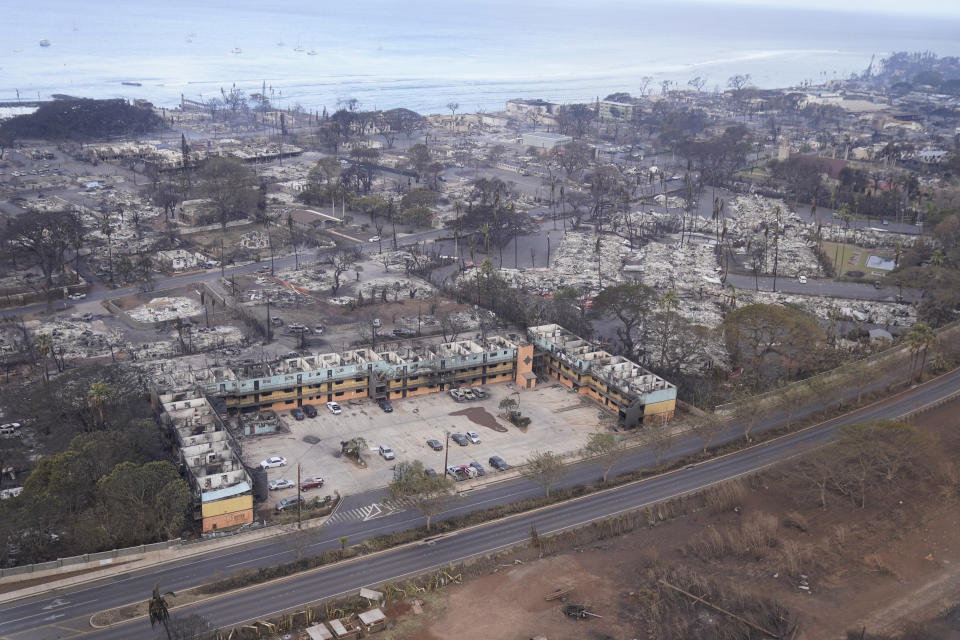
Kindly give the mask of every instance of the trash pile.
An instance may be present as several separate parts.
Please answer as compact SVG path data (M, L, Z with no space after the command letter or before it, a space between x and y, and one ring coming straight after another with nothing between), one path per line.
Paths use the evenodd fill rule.
M128 315L137 322L150 323L169 321L178 318L188 318L202 313L203 309L199 302L188 297L174 296L165 296L152 299L147 303L129 311Z

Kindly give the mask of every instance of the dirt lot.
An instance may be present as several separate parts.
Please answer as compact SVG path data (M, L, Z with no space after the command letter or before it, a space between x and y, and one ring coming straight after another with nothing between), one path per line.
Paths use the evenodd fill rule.
M490 397L481 401L457 403L446 392L393 401L394 412L386 415L372 400L342 404L343 414L333 415L320 404L317 417L295 422L285 410L283 417L291 432L245 440L244 456L252 465L269 456L281 455L287 458L289 467L269 470L270 479L285 477L295 481L297 463L302 464L303 476L320 475L326 480L325 491L352 494L388 485L395 462L419 459L427 466L440 471L443 467L445 451L435 452L425 444L428 439L445 440L445 432L458 433L473 430L479 434L481 443L460 447L450 440L449 465L465 464L475 459L486 467L489 456L498 455L511 464L520 463L536 450L548 447L558 453L572 452L582 447L598 425L599 405L581 402L581 397L559 385L546 385L520 394L520 411L533 421L525 433L497 416L499 402L516 391L511 383L486 385ZM359 468L347 459L333 457L342 440L363 436L372 449L364 456L368 467ZM375 450L382 444L392 447L396 455L396 461L385 461ZM292 489L276 492L277 499L293 493ZM315 445L305 442L306 437L317 438ZM498 473L488 468L488 474ZM497 423L503 430L494 429Z
M665 508L666 522L650 527L645 516L631 533L606 539L588 531L560 543L558 554L548 549L540 560L532 547L498 560L499 566L491 573L424 597L423 613L417 616L406 601L389 608L398 625L385 637L436 639L474 635L507 639L550 638L758 638L766 636L665 588L659 580L673 580L700 585L699 591L753 622L798 624L797 640L841 639L849 629L892 638L915 625L922 625L924 634L902 637L947 640L960 638L960 512L957 507L958 476L953 460L960 445L958 402L914 420L925 439L929 474L921 473L893 489L875 491L864 509L853 505L847 497L831 495L824 510L795 465L781 466L742 482ZM573 586L568 602L587 604L600 618L581 621L564 618L560 603L543 599L557 588ZM733 533L727 544L738 551L710 553L707 540ZM765 542L750 544L750 536L761 521L774 528ZM653 610L668 618L673 605L672 625L653 627Z

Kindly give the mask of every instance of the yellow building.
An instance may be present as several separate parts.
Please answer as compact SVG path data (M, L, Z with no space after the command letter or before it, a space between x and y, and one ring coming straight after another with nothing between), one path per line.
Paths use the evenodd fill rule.
M534 372L552 377L581 394L589 396L618 415L618 421L621 426L631 428L644 424L662 423L673 419L676 403L676 386L625 358L610 354L554 323L528 328L528 334L538 356L534 360Z
M311 404L323 404L329 401L341 402L359 398L395 400L467 386L509 381L518 383L523 388L533 388L535 377L532 373L532 345L523 347L501 336L489 336L483 344L470 340L465 340L391 351L380 352L364 349L284 359L275 363L260 363L255 371L237 371L232 377L201 385L205 394L223 397L230 413L244 413L270 409L280 411ZM523 351L522 362L518 365L518 351Z

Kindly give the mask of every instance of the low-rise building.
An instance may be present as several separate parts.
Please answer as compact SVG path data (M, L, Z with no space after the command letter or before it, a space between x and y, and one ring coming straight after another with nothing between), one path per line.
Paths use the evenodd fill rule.
M663 423L672 419L675 411L677 391L674 385L625 358L611 354L554 323L528 328L528 334L536 349L533 372L555 378L573 390L592 398L618 415L618 424L626 429L642 425Z
M291 222L293 226L308 230L315 230L331 228L339 225L342 221L334 216L310 209L293 209L286 212L286 216Z
M541 116L547 116L555 114L556 110L559 105L540 99L513 99L506 102L506 111L507 115L524 117L533 114Z
M199 263L198 257L195 253L181 249L175 249L158 252L158 260L163 267L173 271L181 271L197 267Z
M569 136L555 133L543 132L533 132L522 134L522 143L526 146L530 146L542 150L549 150L560 146L564 146L572 142L573 138Z
M161 419L172 431L176 440L182 465L186 469L194 500L194 517L202 521L202 532L207 533L253 523L253 504L252 481L236 451L236 444L232 435L205 396L197 392L160 394L157 398L162 408Z

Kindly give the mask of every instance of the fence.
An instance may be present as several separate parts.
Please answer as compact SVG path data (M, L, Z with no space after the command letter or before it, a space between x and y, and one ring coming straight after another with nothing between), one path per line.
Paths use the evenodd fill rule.
M160 551L179 547L182 540L178 538L169 541L111 550L58 559L57 560L8 568L0 568L0 578L19 575L27 575L51 570L74 567L91 563L98 563L102 565L112 564L114 560L127 557L141 555L153 551Z

